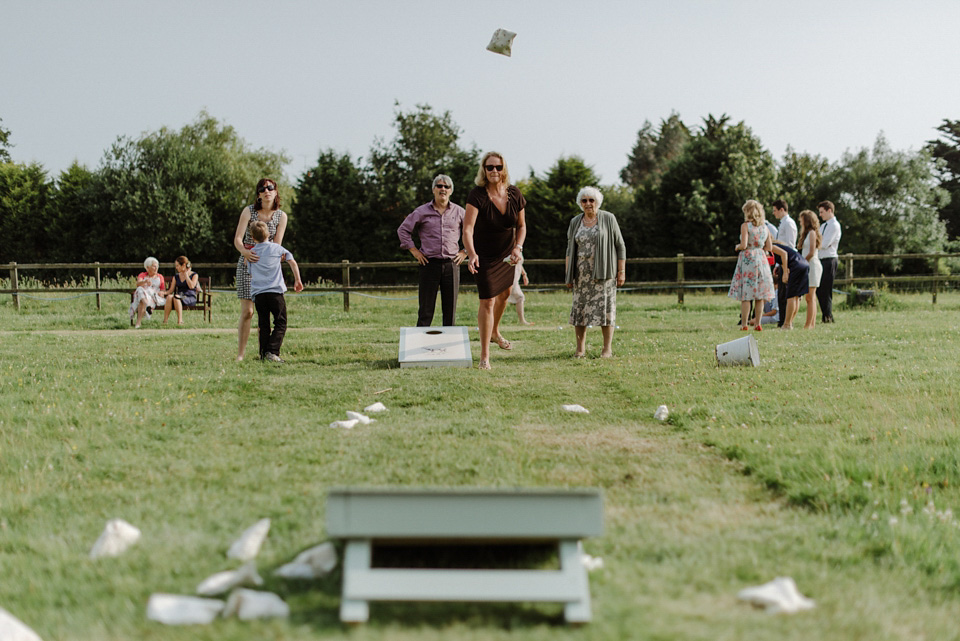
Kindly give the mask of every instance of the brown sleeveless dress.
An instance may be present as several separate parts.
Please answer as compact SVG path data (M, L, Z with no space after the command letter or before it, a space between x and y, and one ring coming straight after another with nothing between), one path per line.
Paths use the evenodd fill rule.
M507 189L507 203L505 212L501 213L489 197L485 187L474 187L468 196L467 204L477 207L478 214L474 230L474 246L479 258L479 268L475 277L480 299L489 299L512 287L516 267L502 260L509 256L514 246L515 229L519 219L519 212L525 208L526 201L519 189L511 185Z

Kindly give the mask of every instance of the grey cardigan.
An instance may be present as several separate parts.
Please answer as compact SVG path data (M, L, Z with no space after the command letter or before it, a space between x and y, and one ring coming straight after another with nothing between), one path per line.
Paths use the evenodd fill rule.
M625 244L617 220L613 214L601 209L598 213L598 225L597 242L593 277L598 280L606 280L617 277L617 260L626 260ZM565 283L574 283L576 272L576 261L577 257L575 235L583 217L582 213L572 219L568 229L568 244L566 253L567 265Z

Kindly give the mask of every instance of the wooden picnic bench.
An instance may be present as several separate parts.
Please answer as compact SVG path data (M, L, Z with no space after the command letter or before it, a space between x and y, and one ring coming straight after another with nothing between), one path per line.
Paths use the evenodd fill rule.
M581 623L591 620L589 584L579 539L603 534L602 497L600 490L488 489L379 489L343 488L329 491L325 518L329 537L346 541L343 565L343 587L340 614L342 622L359 623L369 620L369 601L404 601L563 602L566 622ZM476 543L530 545L556 544L560 570L522 569L372 568L373 547L415 543L423 546L423 557L429 559L431 546Z
M202 311L204 315L204 320L210 324L212 321L212 306L211 277L198 277L198 286L200 290L198 293L196 304L192 305L183 304L183 310L187 310ZM130 300L133 301L135 290L130 292ZM134 319L131 317L130 325L134 325ZM155 309L153 313L162 312L162 309L158 310Z

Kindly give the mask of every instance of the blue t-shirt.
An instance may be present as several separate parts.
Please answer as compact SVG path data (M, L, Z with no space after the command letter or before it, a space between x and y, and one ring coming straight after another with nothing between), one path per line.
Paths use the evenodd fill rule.
M278 244L269 241L258 243L250 250L260 258L256 263L246 262L251 278L251 299L260 293L284 293L287 289L283 277L281 263L285 260L293 260L293 254Z

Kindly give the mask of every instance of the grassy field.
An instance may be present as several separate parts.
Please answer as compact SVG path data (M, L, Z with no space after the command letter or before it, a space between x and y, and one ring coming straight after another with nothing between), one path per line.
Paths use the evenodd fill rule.
M836 325L759 335L760 368L716 368L714 346L739 337L736 304L719 295L690 295L682 308L669 296L620 294L614 359L599 359L600 331L589 331L587 359L574 360L568 295L528 293L527 314L538 325L521 329L510 307L503 333L516 344L512 353L493 349L493 371L397 368L398 326L414 324L416 303L409 292L381 298L352 297L349 315L340 296L288 297L290 326L284 348L285 365L234 361L237 302L229 293L217 296L213 326L187 312L185 327L130 329L124 295L104 296L105 312L96 312L91 298L46 302L26 298L19 314L5 295L0 306L0 604L48 640L231 639L934 639L960 639L960 526L953 512L960 509L959 294L942 294L935 309L927 295L889 295L877 309L836 308ZM590 576L595 621L579 629L563 625L558 605L374 604L370 624L351 631L338 624L340 573L307 585L275 579L270 572L302 549L324 540L324 502L327 489L342 485L601 487L605 498L606 534L584 542L586 551L605 560ZM236 566L223 555L230 542L261 516L274 524L257 562L267 588L291 605L291 619L171 629L146 620L145 603L152 592L190 593L209 574ZM818 606L805 614L772 617L735 600L738 590L788 575ZM121 558L92 561L86 555L108 518L122 517L144 531L141 541ZM373 424L348 431L328 429L328 423L378 400L390 409ZM457 321L474 328L477 299L464 291ZM589 407L589 415L562 412L564 402ZM668 422L652 417L660 403L671 408Z

